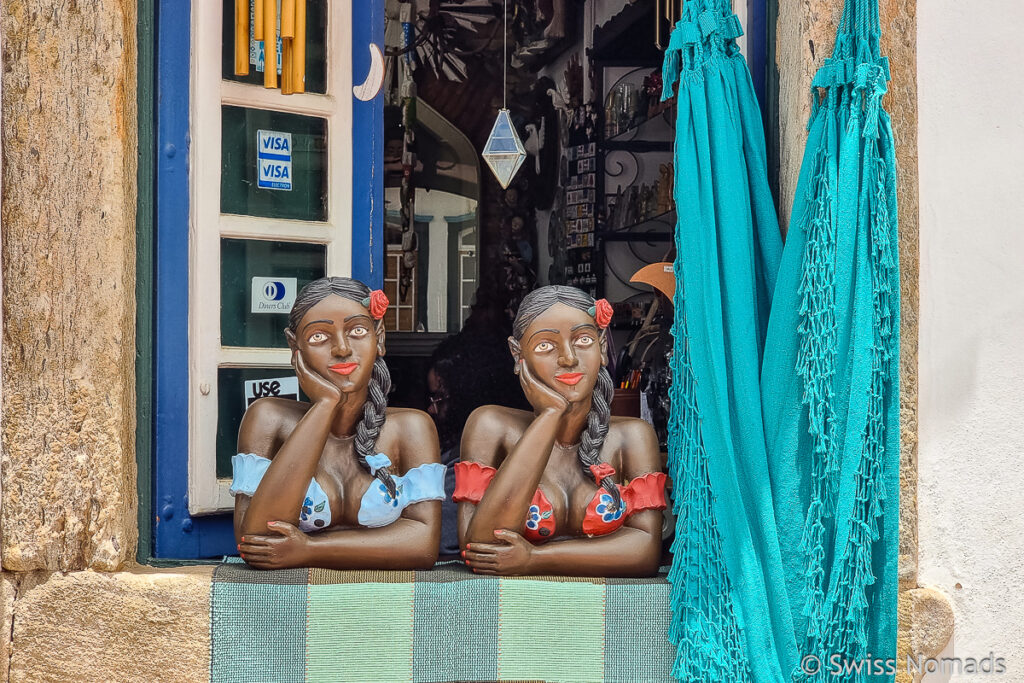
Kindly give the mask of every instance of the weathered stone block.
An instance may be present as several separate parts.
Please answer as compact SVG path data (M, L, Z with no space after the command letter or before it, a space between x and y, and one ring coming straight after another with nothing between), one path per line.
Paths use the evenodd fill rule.
M54 573L35 586L20 585L14 607L10 682L117 681L121 682L182 681L206 681L210 675L209 651L210 592L213 566L169 570L143 569L111 574L89 571L66 574Z
M13 609L16 592L17 577L7 573L0 573L0 683L8 683L8 666L11 654L11 634L13 618Z
M5 0L0 8L4 69L2 75L3 142L2 243L3 308L2 397L3 426L0 474L3 499L0 527L3 568L10 570L117 569L134 556L137 538L134 444L134 292L137 130L136 119L136 3L132 0L51 3L43 0Z
M897 683L911 683L913 677L905 665L909 654L917 660L935 657L942 652L952 636L954 625L954 612L949 598L940 591L926 588L917 588L901 593L898 605L900 626L898 644L899 673L896 678Z

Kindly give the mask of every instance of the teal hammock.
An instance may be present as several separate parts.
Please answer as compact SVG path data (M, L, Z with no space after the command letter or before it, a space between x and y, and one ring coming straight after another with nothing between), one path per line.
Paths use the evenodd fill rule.
M887 62L879 56L877 0L847 0L834 54L815 77L810 134L784 253L767 181L763 128L747 69L734 41L742 32L727 0L688 0L663 64L666 99L678 85L675 197L678 211L672 405L668 459L677 524L673 547L671 640L678 648L672 675L682 681L867 681L865 672L834 675L832 654L854 663L865 658L895 657L896 539L898 516L898 375L899 283L896 234L895 169L890 121L880 105L888 77Z
M786 584L768 480L769 472L761 419L760 372L771 298L782 253L782 240L767 180L764 131L747 66L735 42L743 31L727 0L689 0L671 38L664 65L665 98L671 97L679 83L675 150L676 268L672 405L669 445L669 471L674 483L673 508L677 518L671 573L673 619L668 636L678 649L672 675L682 681L781 681L796 662L796 645L789 602L783 589Z
M800 654L823 663L820 672L794 671L793 681L892 680L892 676L872 676L854 672L835 677L826 669L832 656L851 663L896 656L899 461L899 285L895 158L890 117L880 106L889 78L888 62L879 51L878 0L846 0L834 52L814 77L808 139L770 319L762 378L762 405L775 511Z

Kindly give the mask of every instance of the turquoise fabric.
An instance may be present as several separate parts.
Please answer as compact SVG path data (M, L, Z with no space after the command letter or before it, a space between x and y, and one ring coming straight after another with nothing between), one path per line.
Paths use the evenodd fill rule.
M673 508L678 518L671 574L673 616L669 636L678 649L672 675L683 681L783 681L796 662L796 645L771 495L761 412L760 372L771 298L782 253L782 241L767 177L764 132L747 65L735 43L742 30L727 0L690 0L673 32L664 65L665 98L679 86L675 149L676 271L672 405L669 445L669 471L674 482Z
M896 657L897 540L899 480L899 286L894 146L890 119L880 105L889 77L887 61L879 55L878 0L847 0L834 52L814 77L809 135L771 313L761 385L765 430L773 497L793 620L802 657L816 657L824 664L817 676L793 670L793 680L835 681L892 680L893 676L832 675L827 664L834 654L852 663L869 656L878 659Z

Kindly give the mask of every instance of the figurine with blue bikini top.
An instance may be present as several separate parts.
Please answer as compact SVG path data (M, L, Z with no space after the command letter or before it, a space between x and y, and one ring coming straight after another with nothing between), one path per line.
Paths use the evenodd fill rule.
M314 281L300 291L291 312L286 334L299 384L310 402L268 397L256 401L248 408L239 430L238 453L232 460L234 478L230 489L235 498L234 528L243 560L258 569L317 567L340 569L423 569L432 567L438 555L445 468L440 462L438 438L431 418L421 411L386 407L391 379L383 358L385 351L384 313L389 303L384 293L349 278L331 277Z

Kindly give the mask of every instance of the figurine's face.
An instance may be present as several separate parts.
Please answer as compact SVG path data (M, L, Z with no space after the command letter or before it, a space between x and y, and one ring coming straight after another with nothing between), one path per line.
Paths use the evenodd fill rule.
M560 394L570 402L582 401L591 397L601 369L607 362L601 333L594 320L587 312L559 303L542 313L528 326L519 342L519 350L534 377Z
M333 383L343 392L353 392L368 386L376 358L384 353L384 334L383 325L371 317L367 309L358 302L332 294L313 306L303 317L294 333L294 338L289 336L289 344L301 353L307 366Z

